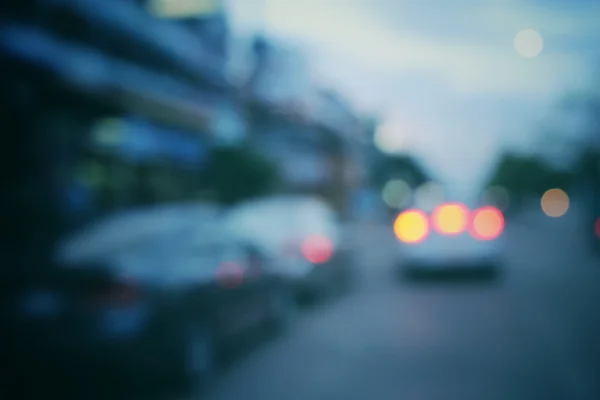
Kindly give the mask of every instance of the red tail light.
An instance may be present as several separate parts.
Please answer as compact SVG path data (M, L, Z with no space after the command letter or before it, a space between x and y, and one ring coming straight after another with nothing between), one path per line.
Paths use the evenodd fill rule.
M229 288L233 288L237 287L241 285L244 279L244 271L242 267L236 262L223 262L218 266L216 276L218 283L225 287Z
M489 206L480 208L473 213L470 232L474 238L481 240L493 240L497 238L503 233L505 221L502 213L499 209Z
M462 204L456 203L447 203L439 206L432 212L431 220L433 227L438 233L445 235L457 235L466 231L468 226L469 214L468 208Z
M594 228L595 232L596 235L599 240L600 238L600 217L596 219Z
M327 262L333 256L333 244L330 239L322 235L315 235L307 237L302 243L301 248L302 255L309 261L316 264L322 264Z
M397 238L404 243L413 244L419 243L426 239L429 234L429 221L427 215L422 211L414 209L410 209L399 214L394 223L394 232Z

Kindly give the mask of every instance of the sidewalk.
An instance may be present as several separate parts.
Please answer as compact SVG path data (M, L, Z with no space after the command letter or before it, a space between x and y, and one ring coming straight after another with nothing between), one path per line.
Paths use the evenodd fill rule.
M583 216L579 207L575 204L563 218L551 219L541 213L529 212L525 225L516 220L509 229L521 242L512 244L519 247L514 267L520 270L514 274L523 276L516 283L524 318L528 320L555 363L558 377L569 387L573 399L597 399L600 394L600 260L592 256L584 239Z

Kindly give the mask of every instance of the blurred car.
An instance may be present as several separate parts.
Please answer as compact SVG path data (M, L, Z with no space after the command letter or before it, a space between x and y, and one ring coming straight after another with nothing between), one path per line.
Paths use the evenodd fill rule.
M37 364L46 370L51 363L58 363L59 368L75 371L121 371L123 376L168 377L179 383L192 383L209 377L221 352L243 334L261 328L273 327L284 322L288 292L262 252L228 233L214 213L192 207L180 207L116 216L70 237L62 247L53 270L24 281L13 291L10 302L2 311L10 322L9 344L12 358L26 369Z
M401 259L401 274L407 278L418 278L452 276L463 273L472 276L496 278L502 270L503 262L503 248L502 233L504 229L504 217L500 210L492 206L474 208L458 202L445 202L435 207L431 213L415 208L408 209L398 215L394 223L394 232L400 243L399 252Z
M343 235L343 231L334 211L323 201L315 197L307 196L277 196L247 202L230 211L226 219L230 230L237 232L238 237L251 242L278 261L279 272L291 283L297 299L315 299L324 295L343 291L349 289L354 279L354 266L352 262L351 250Z
M592 217L592 225L591 229L592 233L588 233L588 237L590 237L591 244L592 250L597 254L595 255L600 256L600 210L597 210L594 217Z
M586 236L590 238L590 246L597 256L600 256L600 178L594 186L591 192L590 201L588 208L588 218L589 223L586 224L587 231ZM599 172L600 174L600 167Z

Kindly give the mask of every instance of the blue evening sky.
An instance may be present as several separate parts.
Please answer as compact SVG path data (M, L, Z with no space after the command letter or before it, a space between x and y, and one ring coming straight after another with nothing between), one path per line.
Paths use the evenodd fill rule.
M231 22L237 35L243 36L262 31L279 42L301 48L309 60L314 79L323 85L333 87L348 97L357 109L379 115L405 148L419 155L444 178L462 184L481 179L489 170L491 163L505 146L532 150L540 138L538 125L554 113L553 105L566 91L588 87L600 50L600 1L590 0L550 1L534 0L229 0ZM514 50L513 41L516 34L523 29L536 29L544 38L544 49L537 58L523 58Z

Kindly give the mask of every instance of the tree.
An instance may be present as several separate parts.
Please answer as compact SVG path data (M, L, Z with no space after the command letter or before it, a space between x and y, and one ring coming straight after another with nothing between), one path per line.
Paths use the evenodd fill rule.
M431 179L422 166L415 158L409 155L389 155L381 154L372 171L372 180L377 186L382 187L391 179L404 179L410 186L415 187L419 186Z
M564 97L559 107L566 115L574 115L580 123L576 132L566 132L581 139L572 141L577 155L577 160L573 167L573 172L577 177L578 182L584 190L584 195L590 207L591 219L595 220L600 214L600 80L596 80L595 84L589 86L587 90L573 93Z
M500 159L489 180L487 186L501 186L508 190L511 195L513 205L518 206L521 200L527 197L536 196L540 196L547 190L553 188L561 188L565 189L570 187L573 181L573 172L561 170L551 165L547 161L540 157L532 155L509 153L505 153Z
M217 202L229 205L250 198L268 194L279 181L279 174L276 166L263 156L246 147L221 147L214 150L206 170L206 183L208 188L215 193Z

